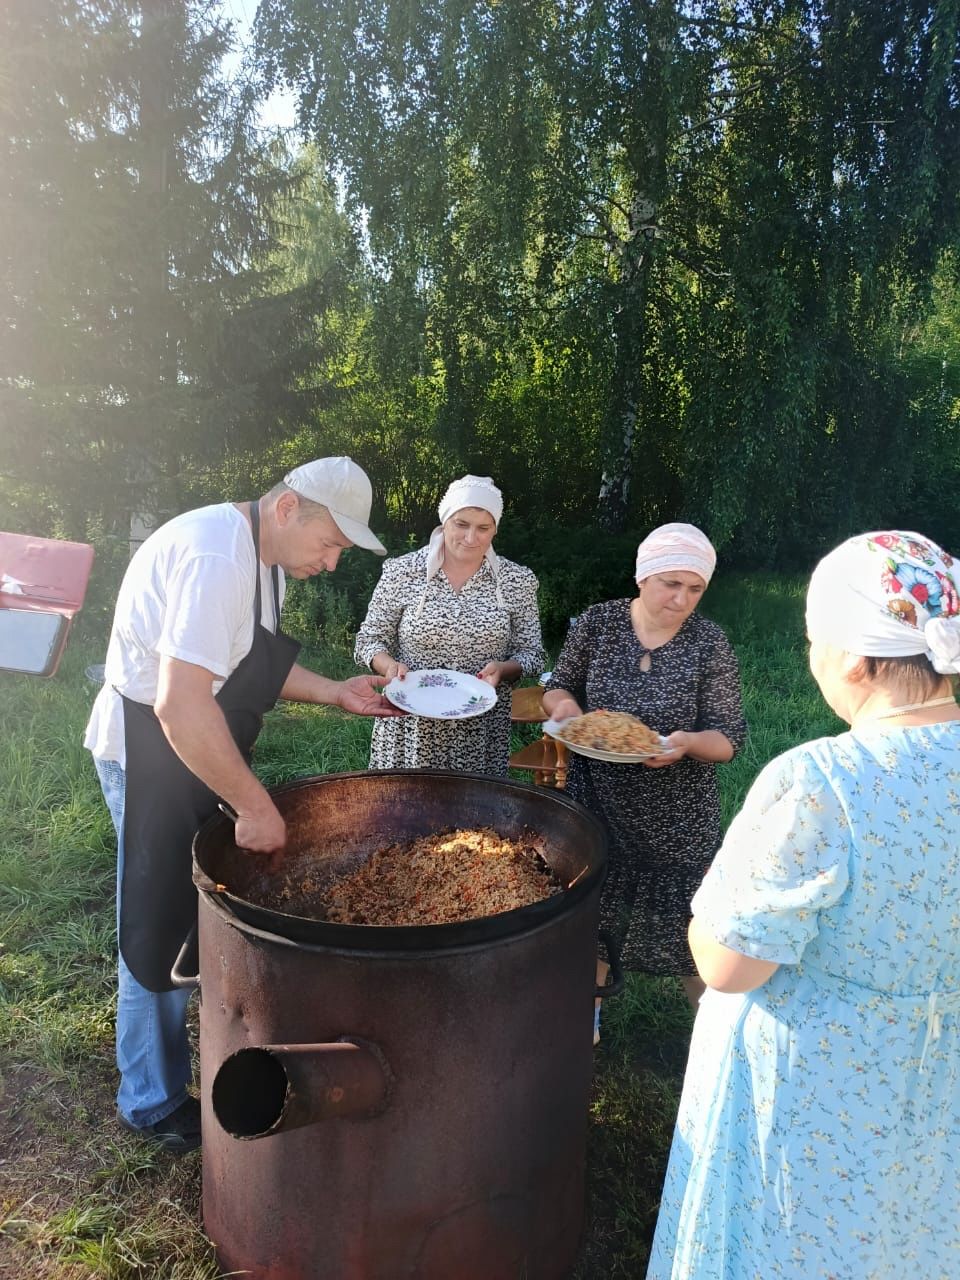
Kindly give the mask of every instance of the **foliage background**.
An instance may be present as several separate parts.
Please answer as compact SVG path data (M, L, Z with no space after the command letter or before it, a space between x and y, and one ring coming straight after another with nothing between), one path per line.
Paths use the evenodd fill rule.
M0 187L0 528L92 539L100 552L91 603L107 602L126 558L131 518L150 522L200 501L250 496L306 457L347 451L369 470L377 492L375 522L396 550L424 539L445 483L466 469L495 476L508 500L499 546L539 571L550 634L593 598L628 589L632 543L655 522L689 518L710 532L727 566L802 570L849 531L901 524L959 546L960 264L957 247L960 174L958 0L819 0L575 3L571 0L264 0L240 70L226 71L236 32L213 0L9 0L0 13L0 111L4 180ZM277 83L297 93L299 126L286 134L257 127L257 107ZM355 621L375 570L357 565L340 574L341 609Z

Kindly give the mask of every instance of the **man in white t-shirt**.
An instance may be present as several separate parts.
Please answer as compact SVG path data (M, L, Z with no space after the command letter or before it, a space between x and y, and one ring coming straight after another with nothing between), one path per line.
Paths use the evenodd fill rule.
M195 919L196 897L190 874L192 836L222 800L236 813L236 842L253 856L279 850L285 842L285 821L250 767L249 756L263 717L277 697L327 705L364 715L397 715L379 690L384 680L367 675L336 682L296 664L297 644L278 628L284 573L300 579L334 569L342 550L354 544L385 555L385 549L368 527L373 492L367 476L351 459L321 458L297 468L258 501L211 506L182 514L155 531L134 554L121 586L106 659L105 682L93 708L84 741L91 751L118 836L118 934L120 943L117 1058L121 1076L117 1116L122 1125L178 1153L199 1145L199 1106L187 1090L192 1072L186 1032L187 991L173 987L169 970Z

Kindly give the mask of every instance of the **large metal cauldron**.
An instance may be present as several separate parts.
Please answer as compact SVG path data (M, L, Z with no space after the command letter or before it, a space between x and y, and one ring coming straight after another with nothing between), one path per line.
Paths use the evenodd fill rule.
M581 1232L599 898L606 862L604 831L589 813L560 792L475 775L413 770L332 775L300 781L272 793L290 828L288 860L307 857L340 873L385 840L414 837L452 826L489 826L510 837L531 829L547 836L547 859L569 890L542 903L465 924L400 928L345 926L291 916L255 904L265 871L263 860L234 848L232 823L218 816L200 831L194 845L194 877L199 889L204 1222L223 1268L274 1280L560 1280L573 1265Z

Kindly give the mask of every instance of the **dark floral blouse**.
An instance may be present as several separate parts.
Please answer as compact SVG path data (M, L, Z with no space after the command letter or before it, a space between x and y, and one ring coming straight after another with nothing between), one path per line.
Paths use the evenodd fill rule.
M662 975L687 975L695 972L686 939L690 901L721 842L720 808L715 765L687 758L659 769L601 762L573 755L566 789L605 821L610 839L609 872L601 904L602 927L614 935L625 967ZM591 606L572 626L546 688L568 689L585 711L603 708L633 713L658 732L718 730L737 751L746 737L737 660L721 628L694 611L669 643L648 652L632 628L629 598ZM649 654L649 670L641 671L641 661Z

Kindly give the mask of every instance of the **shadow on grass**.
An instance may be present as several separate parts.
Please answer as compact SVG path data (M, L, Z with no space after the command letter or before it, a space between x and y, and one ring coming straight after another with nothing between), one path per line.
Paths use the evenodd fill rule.
M677 981L631 974L624 995L604 1012L602 1041L598 1047L588 1152L587 1185L587 1215L583 1247L571 1280L640 1280L647 1263L685 1067L692 1015Z

